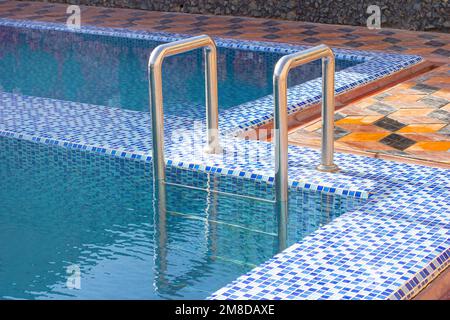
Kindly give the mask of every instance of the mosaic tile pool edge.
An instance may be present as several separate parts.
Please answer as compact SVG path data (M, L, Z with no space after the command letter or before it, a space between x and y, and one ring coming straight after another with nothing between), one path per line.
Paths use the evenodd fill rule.
M417 284L415 282L413 277L410 281L414 282L415 286L412 287L412 290L409 290L405 284L405 288L401 288L396 292L402 291L405 297L409 297L413 295L415 290L425 283L427 281L432 277L427 277ZM438 268L443 266L447 266L449 261L448 258L448 249L447 254L442 257L446 260L435 258L438 264ZM46 139L43 141L34 141L36 142L52 144L58 144L55 140L50 139ZM92 151L103 152L101 153L106 153L106 149L102 148L93 147ZM84 148L84 146L77 144L71 146L69 142L65 147ZM15 134L5 132L1 134L6 136ZM134 154L127 153L125 156L132 158ZM394 293L390 298L398 298ZM399 292L400 298L404 298ZM36 137L35 140L38 138L41 139L43 138ZM22 137L23 139L23 134Z
M336 83L335 88L336 94L341 94L353 89L358 86L378 80L423 61L422 57L418 56L379 52L342 49L333 49L337 58L362 62L358 65L336 72ZM178 40L191 36L186 34L179 34L163 32L151 32L140 30L133 30L118 28L83 26L79 29L69 28L65 24L24 20L16 20L5 18L0 18L0 26L5 26L78 33L85 33L103 36L120 37L165 42ZM273 117L272 104L273 99L272 94L258 99L241 104L221 113L220 119L226 118L226 121L221 121L227 134L244 131L263 125L272 121ZM281 43L214 38L219 47L231 48L240 50L270 52L282 54L289 54L303 50L311 46ZM288 89L288 113L292 114L320 101L321 97L321 79L319 78ZM246 118L242 117L242 110L245 110Z

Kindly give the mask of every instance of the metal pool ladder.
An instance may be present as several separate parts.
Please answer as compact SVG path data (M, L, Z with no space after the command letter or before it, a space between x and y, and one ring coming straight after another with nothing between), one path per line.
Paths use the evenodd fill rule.
M205 35L198 36L160 45L153 50L150 56L148 65L150 104L152 118L153 160L153 164L154 178L161 182L165 180L164 132L164 119L163 106L162 83L162 64L165 57L171 56L200 48L204 48L205 62L206 113L207 127L207 145L204 152L213 153L220 153L221 149L219 140L218 123L218 96L217 73L217 51L215 43L209 36Z
M320 59L322 60L322 131L321 162L317 167L318 170L328 172L335 172L340 169L333 163L334 149L334 84L335 62L334 55L331 49L325 45L321 45L299 52L287 55L280 58L275 67L273 76L274 96L275 166L275 196L278 215L279 220L278 224L279 228L278 232L282 235L287 233L288 195L288 127L287 92L287 82L289 71L298 66ZM279 237L286 239L286 236Z

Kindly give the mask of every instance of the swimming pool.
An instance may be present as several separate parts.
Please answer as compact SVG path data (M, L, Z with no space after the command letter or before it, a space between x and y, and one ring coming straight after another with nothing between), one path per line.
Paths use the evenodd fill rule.
M270 258L277 252L277 222L272 203L268 202L177 187L168 186L167 217L162 222L153 207L151 163L103 156L93 153L54 147L15 139L0 138L0 203L0 298L47 298L132 299L203 299L226 284ZM289 244L294 243L343 213L359 206L365 200L300 191L291 193L290 200L292 209L289 224ZM187 185L211 183L211 190L218 189L213 183L234 185L235 190L241 188L252 189L251 193L265 197L266 187L240 181L240 187L229 181L196 172L169 171L169 180L174 179ZM81 271L81 290L66 288L67 267L77 265Z
M51 30L46 31L4 26L0 26L0 75L0 88L6 92L122 108L139 111L149 112L147 67L149 54L155 47L164 42L145 39L131 39L82 33L73 33ZM272 94L272 79L274 65L283 54L272 52L241 50L230 48L218 47L219 109L223 110ZM165 59L163 76L165 103L165 113L175 115L185 114L186 107L195 115L203 112L204 94L204 69L201 49ZM320 60L296 69L290 74L289 83L293 86L320 77L321 71ZM337 58L336 63L336 72L362 62Z
M192 156L193 148L189 144L171 141L166 146L169 178L183 184L209 189L210 193L170 187L168 194L169 203L166 224L161 224L152 204L151 145L149 113L124 90L115 93L121 98L107 99L94 83L71 82L71 72L57 79L68 85L40 86L30 95L23 91L35 90L31 83L17 77L0 92L0 132L2 144L1 175L4 180L1 195L7 205L2 215L5 237L16 244L2 247L4 279L18 279L6 282L3 297L48 298L76 297L204 298L227 283L273 256L277 243L275 215L270 201L273 191L273 150L269 143L241 140L232 142L246 147L244 154L237 154L225 144L226 158L211 156L199 159ZM320 156L312 149L292 147L290 153L291 213L289 243L294 243L319 230L362 206L369 211L378 202L364 200L375 194L380 195L401 180L388 176L411 168L367 160L351 155L336 155L337 164L342 163L343 171L335 176L311 170ZM0 25L9 28L29 29L25 34L35 33L37 53L23 45L25 62L35 54L52 59L44 50L42 34L53 34L57 38L47 46L53 47L59 35L76 38L91 37L95 46L113 47L110 42L151 43L178 39L180 35L154 34L104 28L87 27L75 32L57 24L11 21L0 18ZM420 57L335 50L340 60L349 61L336 75L336 92L340 93L389 74L421 61ZM262 89L268 84L259 85L262 92L247 84L248 95L242 101L227 92L221 106L220 121L221 129L234 130L270 121L273 97ZM268 62L252 69L270 73L266 68L272 59L270 53L285 54L305 47L218 39L219 50L240 52L244 56L263 56ZM189 96L179 110L180 95L169 105L164 128L171 132L178 128L192 128L193 119L202 119L201 95ZM320 78L291 84L289 112L294 112L320 99ZM70 290L65 286L67 266L79 265L82 272L82 291ZM221 71L245 77L239 70L248 66L235 58L233 67ZM214 188L232 193L262 198L266 201L220 195L211 192ZM39 79L39 65L34 69L11 63L22 72L29 71ZM233 81L222 79L222 86L241 86L240 79L229 75ZM121 85L120 77L107 73L106 79ZM200 64L196 53L186 57ZM29 261L35 262L31 271L25 267ZM22 241L24 231L32 241ZM90 77L104 77L88 70ZM130 72L138 72L132 62ZM117 43L114 52L122 53ZM10 53L8 59L21 57ZM264 82L268 76L256 77ZM78 90L88 84L84 93ZM327 247L327 241L316 248ZM354 230L361 230L355 221ZM14 254L23 251L20 257Z

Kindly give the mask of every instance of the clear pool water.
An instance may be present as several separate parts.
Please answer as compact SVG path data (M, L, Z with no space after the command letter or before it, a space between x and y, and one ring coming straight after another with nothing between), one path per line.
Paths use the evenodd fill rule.
M204 298L244 273L273 256L277 252L276 217L272 203L214 194L177 187L168 187L166 223L153 208L151 164L8 138L0 138L0 294L0 298L57 299L75 298L96 299L182 299ZM339 215L360 205L362 200L307 192L290 192L289 243L299 240ZM250 194L267 193L267 186L261 186L240 180L227 182L223 180L218 182L232 193L234 189L248 190ZM178 170L171 174L187 184L205 184L208 178L197 172L182 172ZM79 267L81 272L80 290L67 287L67 268L73 265Z
M148 111L147 64L150 51L160 43L153 41L70 33L59 31L32 30L13 27L0 26L0 90L34 96L51 98L125 108L133 110ZM274 65L281 56L280 54L219 48L218 64L219 88L219 109L223 110L267 95L272 93L272 78ZM203 58L201 50L195 51L166 59L163 69L165 112L179 115L185 113L187 107L203 113L204 97ZM321 69L320 61L295 69L290 73L289 84L293 85L302 83L320 76ZM358 64L357 62L336 59L336 71Z

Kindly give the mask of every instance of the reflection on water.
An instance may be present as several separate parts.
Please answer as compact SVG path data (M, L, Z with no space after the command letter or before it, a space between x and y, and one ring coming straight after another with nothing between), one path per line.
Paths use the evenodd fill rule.
M92 153L69 150L7 138L0 138L0 262L0 298L98 298L176 299L181 298L203 298L269 258L277 251L277 222L272 203L222 195L167 185L166 213L154 210L151 165L140 162L108 157ZM289 243L299 240L330 220L360 204L359 200L297 192L290 195ZM66 267L77 264L81 270L81 289L69 289L66 284L67 278ZM197 175L197 179L204 179L214 190L217 178ZM186 183L192 182L194 175L185 175Z
M133 110L148 111L148 91L147 68L148 58L152 49L161 43L150 41L51 31L34 30L0 26L0 90L34 96L125 108ZM218 48L219 109L223 110L273 93L272 80L274 65L281 56L279 54ZM204 112L204 74L202 50L197 50L192 52L166 58L163 69L163 90L165 106L165 113L186 115L186 108L190 108L192 116ZM290 85L302 83L320 76L320 60L291 71L289 77ZM336 71L355 65L352 61L336 60Z

